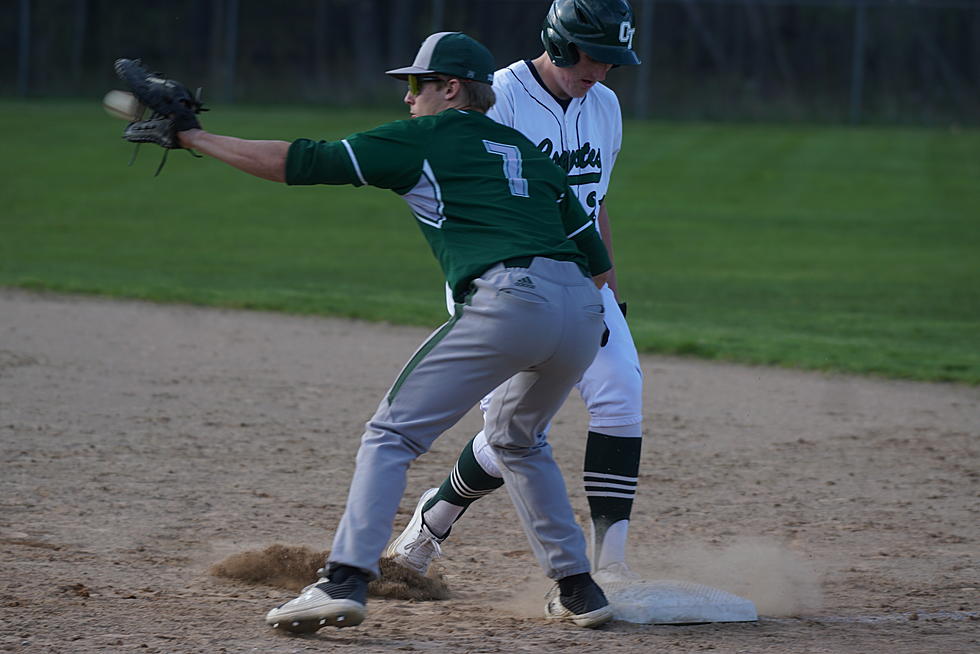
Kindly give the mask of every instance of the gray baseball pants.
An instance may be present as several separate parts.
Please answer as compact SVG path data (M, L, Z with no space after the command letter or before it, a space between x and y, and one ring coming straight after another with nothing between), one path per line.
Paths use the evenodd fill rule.
M407 470L413 459L428 451L435 439L455 424L490 391L497 388L486 414L486 435L499 460L507 488L534 553L546 574L553 579L590 571L584 535L575 520L562 476L544 436L546 427L595 356L603 329L603 303L598 290L576 264L537 257L526 267L494 266L473 282L475 290L451 320L431 335L414 354L368 423L358 452L346 508L333 542L330 563L350 565L379 575L379 560L391 536L395 516L405 490Z

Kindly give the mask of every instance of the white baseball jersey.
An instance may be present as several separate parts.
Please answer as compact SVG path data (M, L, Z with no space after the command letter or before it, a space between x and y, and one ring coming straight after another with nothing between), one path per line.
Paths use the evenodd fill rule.
M518 61L496 72L492 81L497 101L486 115L519 131L567 172L569 187L577 196L586 212L593 220L597 219L600 204L605 198L614 165L622 144L622 118L618 99L612 90L600 83L595 84L582 98L572 98L565 109L548 90L529 61ZM626 437L642 437L642 373L637 352L629 328L612 291L607 286L602 289L609 339L577 386L590 413L590 430L613 436Z
M528 61L518 61L495 73L493 85L497 103L486 114L496 121L514 128L522 133L567 172L569 185L578 197L588 215L595 219L598 214L599 203L604 199L622 140L622 119L618 99L612 90L600 83L595 84L583 98L573 98L566 110L545 87Z

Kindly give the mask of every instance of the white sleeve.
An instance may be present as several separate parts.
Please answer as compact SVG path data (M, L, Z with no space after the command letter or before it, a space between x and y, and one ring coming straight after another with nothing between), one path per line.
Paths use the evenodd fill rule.
M618 101L615 101L615 106L607 113L612 119L612 142L613 146L610 163L610 177L614 166L622 145L622 133L623 129L621 109Z
M609 131L608 136L609 150L608 161L603 161L604 177L601 190L602 196L598 199L603 200L608 191L609 184L617 158L622 146L622 117L620 105L615 95L611 94L610 101L602 114L608 117L607 127Z

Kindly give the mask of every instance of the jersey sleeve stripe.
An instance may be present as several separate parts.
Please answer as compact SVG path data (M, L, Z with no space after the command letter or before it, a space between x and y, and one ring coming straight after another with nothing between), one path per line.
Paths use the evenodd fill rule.
M581 227L570 234L568 234L566 238L572 238L581 233L588 228L594 226L594 221L590 220L583 225Z
M342 139L341 142L344 146L350 158L356 174L360 182L364 185L368 185L368 184L363 175L357 158L347 139Z
M441 188L429 162L427 158L423 162L422 170L423 174L429 181L431 183L434 194L434 198L437 204L436 208L438 215L444 218L444 204L442 196Z

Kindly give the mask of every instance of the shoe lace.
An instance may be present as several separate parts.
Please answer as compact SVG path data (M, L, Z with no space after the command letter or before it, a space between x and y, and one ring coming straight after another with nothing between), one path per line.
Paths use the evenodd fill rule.
M304 587L300 592L300 596L306 595L306 593L320 584L325 582L329 582L328 573L326 568L319 568L317 572L318 579L312 583Z
M415 539L405 546L405 558L413 567L420 568L425 568L431 560L441 556L441 546L438 540L433 536L423 527L419 532Z

